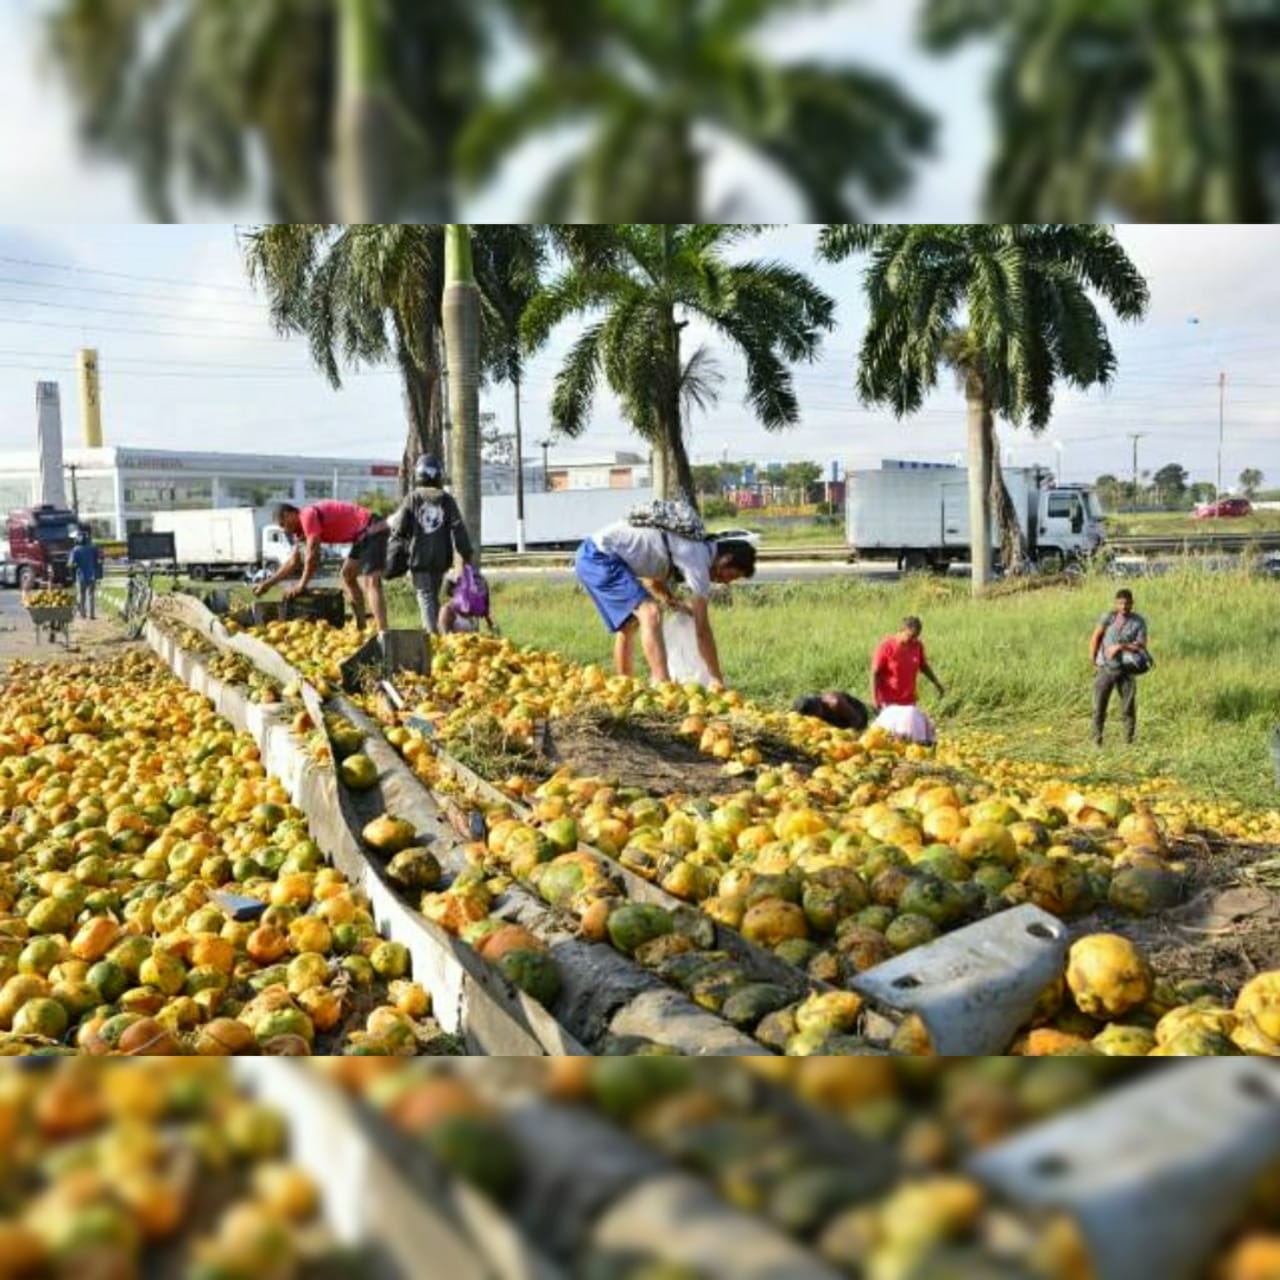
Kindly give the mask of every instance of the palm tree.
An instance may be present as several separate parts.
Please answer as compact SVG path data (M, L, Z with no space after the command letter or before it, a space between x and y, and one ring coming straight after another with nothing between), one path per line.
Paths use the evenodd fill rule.
M245 198L253 188L253 154L259 149L266 160L269 205L277 218L302 221L379 221L404 213L442 215L451 201L451 153L459 130L479 99L478 71L486 40L474 5L459 0L207 0L58 0L47 20L47 40L53 63L71 92L81 135L93 150L123 161L136 171L147 207L160 220L175 217L175 192L188 187L197 196L224 202Z
M1280 164L1280 9L1272 0L1245 5L1226 0L1137 0L1102 5L1093 0L1010 0L926 0L923 18L924 42L942 52L973 38L998 39L1001 51L991 90L999 138L987 184L986 207L989 217L1013 220L1048 217L1087 221L1111 207L1134 219L1158 221L1272 221L1280 210L1275 174ZM1143 152L1133 155L1134 126L1142 127Z
M445 282L442 310L449 377L449 398L453 432L451 468L464 519L478 557L481 544L481 443L479 417L479 389L481 373L481 303L473 265L471 228L451 223L445 230Z
M917 412L937 383L941 366L950 364L962 377L968 413L970 536L975 595L983 590L991 577L989 536L995 416L1040 433L1049 423L1058 379L1079 388L1111 383L1117 359L1092 295L1101 295L1122 320L1135 320L1146 314L1148 286L1108 227L1088 225L828 225L820 234L819 255L836 262L860 251L870 256L863 284L871 315L859 350L856 385L864 404L888 404L899 417Z
M704 224L623 224L556 228L553 234L567 262L564 271L529 305L521 329L527 344L539 345L562 320L580 316L587 321L556 378L552 404L553 429L572 437L586 431L600 375L620 401L623 415L637 433L653 445L661 463L659 493L667 497L673 483L689 502L697 500L685 439L685 420L691 404L706 404L715 393L707 354L701 347L687 357L682 350L683 332L696 316L746 360L747 403L766 430L778 430L798 423L799 408L787 362L813 359L823 331L833 327L834 302L802 273L774 261L731 262L726 251L757 231L749 226Z
M851 188L870 201L883 201L909 186L912 163L930 148L932 119L886 77L852 67L811 60L781 64L764 52L769 23L804 8L830 8L834 0L626 0L570 4L560 0L503 0L543 56L533 71L509 93L478 111L461 138L462 175L477 183L489 177L524 141L564 125L589 123L589 138L549 179L540 197L538 219L610 221L639 217L665 222L709 216L705 191L707 142L727 138L745 147L793 184L814 217L858 218Z
M430 225L363 225L346 227L311 224L276 224L253 228L241 234L242 250L251 281L265 292L272 319L279 333L307 336L315 363L335 389L342 387L342 367L395 361L401 375L409 427L402 472L402 483L409 485L417 458L425 453L443 456L442 330L440 320L444 286L444 229Z
M515 474L517 509L516 532L517 551L524 552L524 490L521 386L527 353L521 341L520 327L525 311L540 290L547 259L547 237L544 227L515 224L486 226L472 241L476 275L485 304L492 317L493 340L484 373L498 383L509 383L513 390L515 445Z

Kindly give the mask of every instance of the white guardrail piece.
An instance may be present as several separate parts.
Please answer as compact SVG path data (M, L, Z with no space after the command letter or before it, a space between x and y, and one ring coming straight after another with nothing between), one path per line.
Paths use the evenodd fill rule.
M1224 1232L1239 1222L1255 1180L1280 1159L1280 1071L1274 1063L1242 1058L1175 1063L975 1157L969 1170L1019 1208L1069 1212L1085 1234L1098 1280L1188 1280L1201 1274Z
M383 1280L410 1280L431 1273L457 1280L494 1280L498 1273L485 1263L443 1212L418 1193L375 1148L361 1128L347 1099L306 1065L278 1059L236 1059L233 1066L254 1095L283 1114L289 1125L292 1160L315 1180L322 1194L326 1220L342 1244L371 1246L375 1250Z
M1067 928L1055 917L1029 904L1000 912L863 972L850 985L882 1007L918 1015L925 1024L935 1053L941 1056L1003 1054L1029 1019L1042 992L1064 971L1068 941Z

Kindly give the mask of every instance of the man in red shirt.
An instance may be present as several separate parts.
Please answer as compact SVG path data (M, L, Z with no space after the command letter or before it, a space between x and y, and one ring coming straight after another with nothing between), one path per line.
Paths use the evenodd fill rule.
M942 697L944 690L928 663L920 637L923 625L918 617L908 616L903 619L899 632L885 638L876 649L872 664L872 691L874 706L878 712L888 706L915 705L917 701L917 678L922 672Z
M284 590L286 599L305 590L319 569L322 544L350 544L350 549L342 567L342 579L358 625L362 631L366 624L366 601L380 635L386 630L386 609L382 581L389 537L389 524L356 504L334 500L322 500L301 509L285 502L275 509L275 522L296 541L294 551L275 573L254 587L255 594L260 595L301 568L299 581ZM301 538L305 547L296 545Z

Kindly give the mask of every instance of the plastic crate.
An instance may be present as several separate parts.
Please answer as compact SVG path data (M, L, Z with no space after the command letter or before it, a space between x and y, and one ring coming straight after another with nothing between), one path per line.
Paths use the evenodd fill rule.
M334 627L343 627L345 620L345 598L340 591L321 591L293 597L285 600L254 603L251 611L253 624L260 625L275 621L305 619L323 621Z

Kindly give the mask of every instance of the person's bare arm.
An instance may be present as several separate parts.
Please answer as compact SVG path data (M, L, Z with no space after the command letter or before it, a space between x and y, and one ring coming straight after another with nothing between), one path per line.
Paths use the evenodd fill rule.
M1098 653L1105 635L1105 628L1102 626L1097 626L1093 632L1090 643L1090 661L1091 665L1096 665Z
M301 576L297 583L286 589L286 595L293 596L305 591L317 572L320 564L321 554L321 546L319 538L307 540Z
M722 686L725 682L720 664L717 646L710 622L708 601L706 597L697 596L693 599L689 608L694 621L699 652L714 682Z
M253 589L255 595L262 595L279 582L296 572L301 559L299 550L295 548L275 572L261 582L255 585Z
M676 597L666 582L658 579L641 579L642 584L657 601L664 607L676 612L680 612L688 614L692 612L690 605Z
M934 686L940 697L945 695L945 690L928 663L922 664L921 671Z

